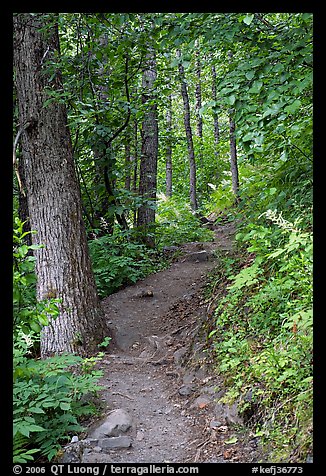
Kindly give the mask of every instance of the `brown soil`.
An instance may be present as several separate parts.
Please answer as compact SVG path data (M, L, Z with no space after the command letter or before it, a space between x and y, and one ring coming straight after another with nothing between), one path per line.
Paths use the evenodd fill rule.
M103 362L104 376L101 383L105 386L102 396L107 409L124 408L133 417L134 423L131 435L134 440L130 448L113 450L108 454L90 453L84 462L142 463L251 462L257 460L255 440L243 426L234 427L240 421L236 413L222 411L218 401L224 392L221 380L214 371L205 348L205 323L207 319L207 304L202 296L207 274L217 265L214 251L231 252L235 228L234 223L226 223L216 227L214 241L207 243L189 243L181 247L182 253L169 269L157 273L104 299L102 303L113 333L113 339Z

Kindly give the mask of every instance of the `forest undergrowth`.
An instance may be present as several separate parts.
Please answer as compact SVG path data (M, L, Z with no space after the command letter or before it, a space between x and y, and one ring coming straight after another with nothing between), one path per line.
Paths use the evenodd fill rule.
M262 443L267 461L304 463L312 461L313 338L312 231L313 147L312 130L313 14L299 13L14 13L13 262L13 454L15 463L52 461L74 434L81 432L86 417L99 411L88 396L100 392L100 363L111 339L100 300L113 293L169 266L182 243L213 240L213 229L228 220L237 224L235 251L219 253L206 292L210 319L207 334L208 352L227 389L222 401L237 403L245 423Z
M90 415L96 415L100 410L88 397L92 394L95 398L102 388L98 383L103 374L99 364L111 339L108 335L98 346L99 350L97 354L86 358L70 354L54 356L44 360L39 360L40 346L40 332L43 326L48 325L50 319L56 319L59 314L58 306L60 299L49 297L41 301L36 300L36 290L35 259L31 252L39 247L25 244L27 232L23 231L23 223L16 217L14 232L14 250L13 254L14 266L14 345L13 354L14 376L13 398L14 412L14 431L13 454L15 463L24 463L41 459L53 460L64 445L70 440L72 435L84 431L83 422ZM161 244L154 250L137 241L137 234L129 233L119 230L112 236L105 236L92 239L89 244L99 295L104 297L153 273L168 267L171 261L162 251L164 246L175 245L192 240L205 240L212 237L212 231L200 228L198 220L187 207L180 203L177 208L173 204L162 209L156 232L160 234Z
M208 350L213 357L216 370L223 378L227 391L223 398L224 403L238 402L240 412L246 425L252 429L263 446L268 461L303 462L312 453L312 237L309 223L304 227L297 219L287 220L275 209L269 209L250 221L239 220L244 212L232 207L220 215L216 209L217 225L221 217L230 221L238 220L237 243L236 251L220 253L206 290L206 297L209 304L210 325L207 332ZM102 359L101 347L97 356L87 359L75 356L59 356L42 361L29 358L37 355L38 341L37 332L50 316L56 316L56 299L51 299L42 303L35 303L35 277L33 269L33 257L28 256L29 247L22 243L22 224L17 220L15 253L16 343L14 353L15 372L14 376L15 440L15 462L30 461L35 453L52 459L72 433L82 431L82 418L99 409L83 401L83 395L101 390L96 383L102 374L94 365ZM99 292L106 295L153 272L168 266L168 261L160 261L161 251L154 251L136 242L121 239L122 235L106 237L91 242L91 250ZM180 203L179 209L165 201L159 224L162 242L165 246L179 244L183 241L207 241L212 232L200 227L194 214L184 214ZM167 226L170 221L167 234L162 233L162 226ZM103 350L109 343L109 338L103 345ZM251 208L247 202L248 215Z
M228 390L222 401L229 403L237 401L246 425L252 428L262 443L268 461L295 462L305 462L312 458L313 430L313 358L312 267L313 251L311 193L308 180L301 182L301 190L291 195L283 181L277 182L283 175L279 172L272 181L274 186L256 194L256 199L240 204L239 225L236 240L236 252L219 255L219 264L213 272L207 294L210 307L209 351L215 354L216 369L223 377ZM282 191L278 188L282 182ZM231 218L237 215L232 213Z

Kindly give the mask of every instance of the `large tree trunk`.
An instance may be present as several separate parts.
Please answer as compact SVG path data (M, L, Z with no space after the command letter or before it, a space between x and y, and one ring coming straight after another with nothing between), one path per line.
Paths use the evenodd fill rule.
M45 64L48 59L54 61L59 50L59 40L57 26L49 27L47 32L40 32L39 27L45 28L49 21L42 13L33 14L23 13L14 15L14 28L15 36L14 61L20 124L30 123L21 138L22 156L25 174L31 229L37 230L37 234L33 235L33 243L43 244L44 248L36 251L37 296L38 300L56 297L63 301L59 304L60 314L56 319L50 319L50 324L44 327L41 334L41 353L42 357L69 352L83 355L97 350L97 345L107 333L103 312L100 306L88 251L85 227L82 219L80 191L75 171L70 134L68 129L66 111L64 104L55 100L47 105L43 104L48 97L46 90L61 92L63 87L60 72L52 67L52 72L46 72Z
M168 105L166 113L167 135L166 158L166 195L171 198L172 194L172 136L171 138L172 132L172 95L169 95L168 100Z
M138 211L137 225L142 230L143 236L143 241L149 246L154 247L155 244L153 236L155 220L155 210L153 206L156 200L157 176L158 138L157 106L155 102L155 92L154 92L156 76L156 63L155 54L153 48L149 46L149 50L146 56L146 64L143 71L142 84L143 89L142 102L145 109L141 132L142 138L142 146L140 166L139 192L143 199L152 203L142 205Z
M190 110L188 92L187 86L185 78L184 68L180 60L178 65L180 77L181 85L181 92L183 100L184 108L184 122L187 141L190 173L190 203L193 210L196 211L198 208L197 200L196 183L196 165L195 158L191 125L190 118ZM181 58L181 54L179 50L177 52L178 57Z

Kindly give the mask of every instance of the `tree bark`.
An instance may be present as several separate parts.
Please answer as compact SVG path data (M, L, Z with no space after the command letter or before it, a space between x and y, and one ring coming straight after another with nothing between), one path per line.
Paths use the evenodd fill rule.
M168 100L168 105L166 114L167 132L167 136L166 159L166 195L171 198L172 194L172 136L171 138L172 130L172 95L169 95Z
M142 145L140 165L139 193L143 199L150 202L141 206L138 211L137 225L142 231L144 243L151 247L155 247L155 241L153 235L155 220L155 210L153 206L156 200L157 176L158 138L158 129L157 106L155 98L156 62L155 53L152 47L149 47L143 72L142 83L143 90L142 97L142 103L145 109L141 132L142 140Z
M183 100L184 108L184 122L187 141L188 150L188 154L190 173L190 203L193 210L196 211L198 208L197 200L196 183L196 166L194 150L193 141L192 131L190 119L190 112L189 99L187 86L185 78L184 68L180 60L178 65L181 84L181 92ZM179 50L177 52L177 56L181 59L181 54Z
M234 194L237 202L239 199L239 179L237 159L236 139L235 132L235 122L233 118L233 111L229 109L229 115L230 147L230 163L232 178L232 190Z
M25 174L31 229L38 231L32 236L33 244L43 244L44 248L36 251L37 299L41 300L51 298L61 299L59 316L55 319L50 318L49 325L43 328L41 334L41 356L45 357L66 352L84 355L98 350L97 345L108 333L98 297L88 249L85 228L82 217L80 191L74 165L72 145L67 123L66 109L63 103L54 100L48 105L43 104L48 97L46 90L50 89L59 93L63 90L61 75L54 62L59 50L59 39L57 26L49 26L46 33L39 28L45 28L49 22L47 14L39 13L35 14L21 13L14 16L14 62L20 124L31 122L22 137L21 143ZM49 58L52 62L51 72L46 69L45 64Z

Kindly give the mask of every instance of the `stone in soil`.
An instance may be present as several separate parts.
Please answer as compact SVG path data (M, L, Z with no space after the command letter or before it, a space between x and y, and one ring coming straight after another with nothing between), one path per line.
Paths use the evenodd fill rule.
M124 448L128 448L132 445L132 441L130 436L120 436L116 437L112 437L100 439L96 441L95 446L101 448L105 453L105 450L110 449Z
M103 422L103 419L99 426L89 433L89 438L93 439L98 440L109 437L119 436L129 430L132 426L132 418L125 410L120 408L121 409L116 409L110 412Z

